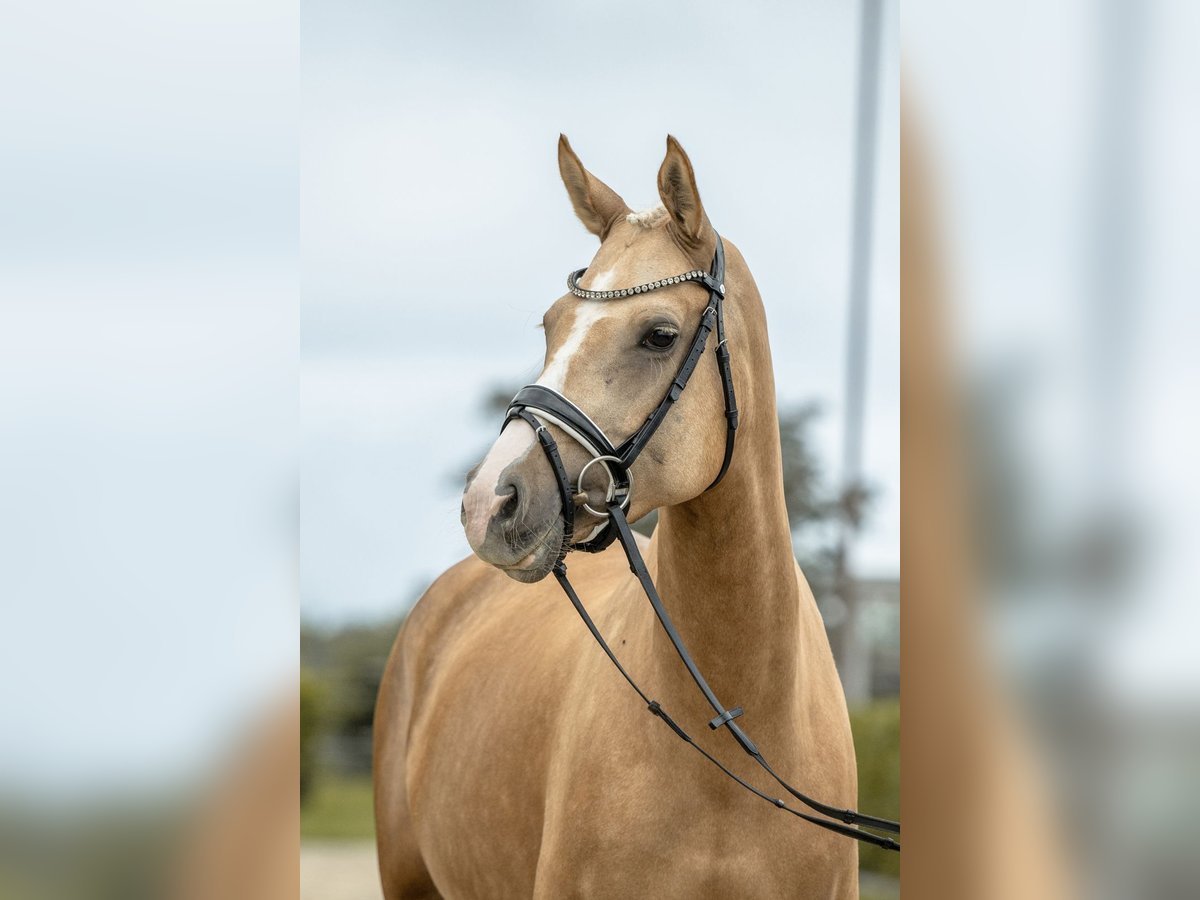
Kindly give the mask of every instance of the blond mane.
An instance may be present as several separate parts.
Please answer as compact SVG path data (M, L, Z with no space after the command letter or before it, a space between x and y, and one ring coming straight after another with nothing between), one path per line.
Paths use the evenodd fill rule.
M628 223L639 226L643 228L650 228L657 225L667 217L667 212L662 204L637 212L631 212L625 217Z

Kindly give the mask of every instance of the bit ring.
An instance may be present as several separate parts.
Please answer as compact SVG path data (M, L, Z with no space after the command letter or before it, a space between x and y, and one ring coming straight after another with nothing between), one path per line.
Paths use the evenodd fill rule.
M587 493L584 484L584 478L589 468L595 464L600 463L608 477L608 484L606 492L606 504L612 502L617 496L616 480L608 463L613 462L624 465L620 458L608 455L594 457L583 465L577 479L577 493ZM632 490L632 476L626 468L625 473L628 479L628 485L621 503L622 508L627 508L630 501ZM601 518L609 518L610 514L606 511L598 511L592 508L585 500L581 505L583 509L592 515Z

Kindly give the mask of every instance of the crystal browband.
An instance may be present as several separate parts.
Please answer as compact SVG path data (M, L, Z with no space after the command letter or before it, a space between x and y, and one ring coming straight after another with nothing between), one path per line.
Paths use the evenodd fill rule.
M574 271L568 277L567 282L570 292L581 299L593 300L622 298L651 291L671 285L686 282L702 282L712 290L724 295L724 285L716 283L707 271L694 270L668 278L632 287L613 290L593 291L578 287L577 281L588 270L585 268Z

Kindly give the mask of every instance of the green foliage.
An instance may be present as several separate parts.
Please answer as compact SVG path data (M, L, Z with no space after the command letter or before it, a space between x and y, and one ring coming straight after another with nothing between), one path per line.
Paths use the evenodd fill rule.
M301 660L311 680L316 683L320 705L313 736L315 761L321 770L330 769L343 774L370 773L371 734L375 702L384 667L400 625L400 620L390 620L381 624L352 626L333 631L306 626L301 629Z
M321 712L323 704L323 693L322 686L316 676L308 668L301 667L300 679L299 707L300 711L300 797L302 803L306 802L311 792L316 772L316 740L321 724Z
M374 839L374 821L372 783L369 775L333 776L325 778L314 788L310 800L301 810L301 839L352 840Z
M900 820L900 707L897 699L874 702L850 713L857 758L859 787L859 811L884 818ZM870 871L899 876L899 854L874 847L862 846L860 850L860 863L862 868Z
M127 786L96 795L86 793L72 797L69 803L46 803L42 794L7 792L0 804L0 897L4 900L58 900L83 896L92 900L147 900L177 893L177 865L183 845L193 837L195 813L187 793L180 791L161 793L132 790Z
M320 675L328 690L328 726L334 730L352 730L371 726L375 697L384 666L400 624L394 620L377 625L352 626L335 631L327 631L306 627L301 631L301 656L307 666Z

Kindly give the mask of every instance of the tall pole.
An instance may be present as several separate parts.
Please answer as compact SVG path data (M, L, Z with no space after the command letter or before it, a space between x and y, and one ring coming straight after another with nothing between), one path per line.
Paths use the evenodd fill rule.
M1079 512L1078 527L1093 559L1114 560L1086 579L1077 601L1089 604L1089 614L1098 609L1117 609L1124 596L1127 526L1131 436L1131 336L1137 324L1142 263L1138 250L1140 203L1139 169L1143 159L1144 114L1147 103L1147 42L1152 12L1137 0L1108 0L1095 6L1097 33L1094 85L1095 110L1090 143L1091 204L1084 209L1087 255L1083 261L1085 373L1089 394L1085 399L1080 448L1087 505ZM1109 887L1109 896L1135 896L1139 893L1127 852L1128 830L1116 812L1126 800L1110 768L1102 764L1075 783L1069 814L1082 824L1083 846L1095 848L1088 864L1094 862L1098 882ZM1098 679L1104 648L1082 636L1061 652L1073 672ZM1106 709L1093 702L1076 706L1090 716L1085 727L1105 728Z
M848 319L847 325L842 474L842 497L847 497L861 485L868 333L871 258L872 252L876 131L882 0L863 0L860 25L854 179L849 275ZM837 555L837 585L847 613L841 626L838 661L844 689L851 704L867 701L870 691L870 658L859 628L859 603L852 573L852 555L856 526L843 516Z

